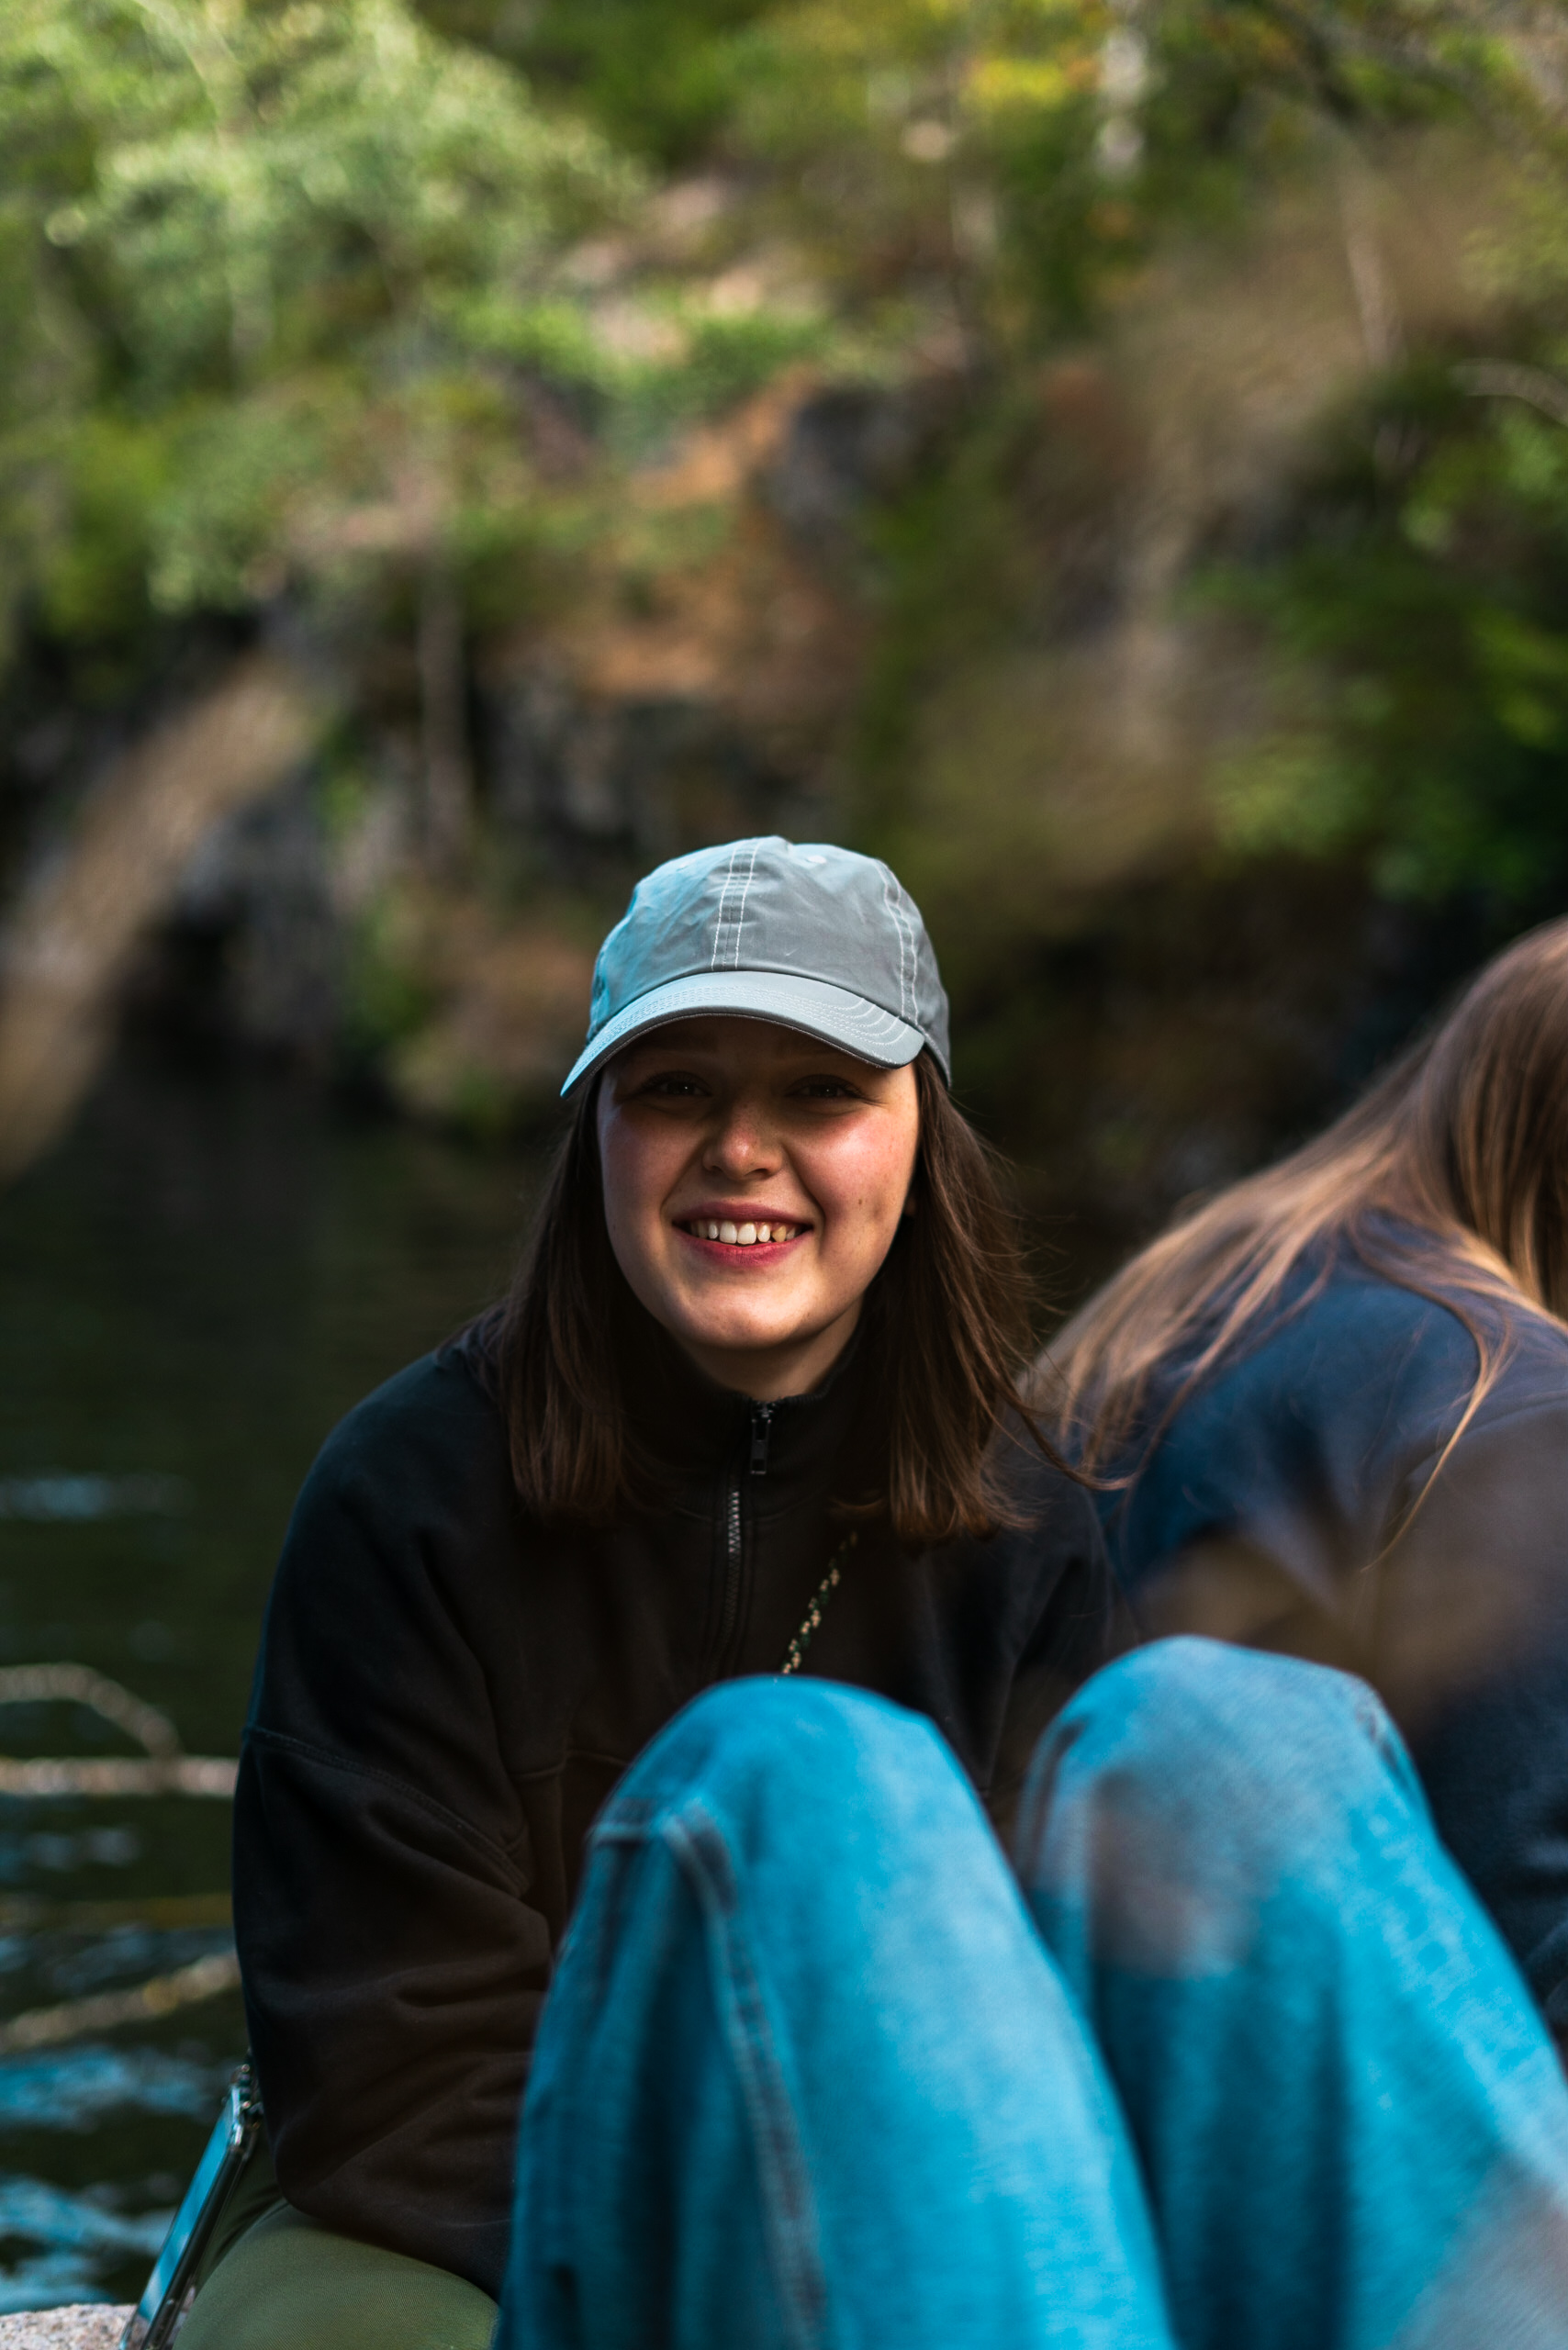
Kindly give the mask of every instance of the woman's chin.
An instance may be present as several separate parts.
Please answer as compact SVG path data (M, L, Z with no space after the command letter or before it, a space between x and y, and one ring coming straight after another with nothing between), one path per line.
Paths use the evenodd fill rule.
M729 1354L750 1357L784 1352L801 1346L810 1346L819 1334L819 1325L802 1326L790 1323L738 1327L732 1324L719 1326L690 1324L678 1333L689 1347L708 1355Z
M801 1314L744 1315L688 1314L666 1325L686 1348L711 1368L726 1357L754 1364L769 1356L782 1360L793 1353L814 1347L842 1316L830 1311Z

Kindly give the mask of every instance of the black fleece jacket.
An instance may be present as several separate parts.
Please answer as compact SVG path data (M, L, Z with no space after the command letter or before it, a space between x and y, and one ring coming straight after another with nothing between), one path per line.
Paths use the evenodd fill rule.
M862 1349L820 1393L763 1408L708 1383L662 1340L645 1387L644 1437L671 1479L669 1505L600 1531L545 1527L522 1514L510 1472L504 1427L468 1348L458 1345L412 1366L357 1407L330 1438L299 1496L269 1605L236 1801L234 1902L247 2009L280 2186L296 2208L340 2231L446 2266L498 2296L506 2252L519 2105L536 2020L578 1880L586 1829L628 1762L688 1700L718 1679L777 1671L845 1530L831 1504L863 1489L876 1401ZM1038 1731L1101 1651L1103 1583L1099 1526L1088 1497L1019 1442L1005 1470L1034 1526L912 1556L871 1526L862 1531L809 1651L806 1670L873 1689L933 1718L997 1817L1005 1818Z

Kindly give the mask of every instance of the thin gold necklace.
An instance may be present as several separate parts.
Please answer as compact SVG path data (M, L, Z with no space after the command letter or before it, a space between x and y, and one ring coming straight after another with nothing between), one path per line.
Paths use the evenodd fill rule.
M842 1580L842 1568L857 1539L857 1529L851 1531L838 1548L822 1582L812 1599L801 1625L789 1643L784 1661L778 1669L780 1677L800 1673L807 1651L821 1624L826 1603Z

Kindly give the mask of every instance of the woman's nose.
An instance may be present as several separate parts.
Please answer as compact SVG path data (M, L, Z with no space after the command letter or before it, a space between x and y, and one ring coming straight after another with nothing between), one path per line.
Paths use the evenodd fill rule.
M779 1145L769 1121L758 1114L755 1107L737 1105L726 1113L713 1132L704 1157L706 1166L734 1178L772 1169L779 1161Z

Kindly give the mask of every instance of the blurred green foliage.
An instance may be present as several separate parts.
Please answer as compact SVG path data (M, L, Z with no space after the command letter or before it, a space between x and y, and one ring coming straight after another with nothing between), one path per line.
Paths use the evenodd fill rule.
M463 535L472 509L527 543L529 479L519 456L518 389L490 360L484 323L501 297L521 320L552 298L552 268L567 241L627 206L636 173L588 127L543 117L503 64L435 37L397 0L253 6L207 0L19 0L0 17L0 293L13 334L0 421L0 620L12 638L21 612L67 642L134 647L157 618L265 607L288 593L409 563Z
M433 21L508 55L655 167L726 172L745 191L744 232L764 226L801 253L847 348L873 370L939 353L967 385L957 427L866 534L879 623L857 738L861 824L955 901L949 928L980 990L1013 986L1036 944L1020 875L1045 854L1026 790L974 778L958 806L920 806L909 785L920 723L945 677L1074 625L1071 599L1097 590L1040 554L1120 494L1114 457L1073 484L1053 479L1031 369L1088 335L1142 264L1174 239L1233 237L1269 194L1420 126L1460 120L1538 158L1540 202L1494 265L1507 283L1503 355L1549 376L1568 354L1568 217L1557 99L1538 43L1562 23L1467 6L1357 0L1282 8L1269 0L1166 0L1138 8L1071 0L691 0L424 1ZM1394 896L1487 895L1506 924L1568 890L1568 580L1563 571L1568 392L1550 415L1514 397L1465 388L1459 348L1403 361L1330 425L1269 542L1240 563L1208 565L1197 597L1249 619L1278 722L1218 767L1211 796L1228 857L1338 859Z
M1281 851L1361 862L1385 894L1434 899L1477 891L1518 916L1560 906L1568 891L1568 381L1561 374L1568 341L1543 339L1542 328L1565 313L1562 289L1515 337L1532 357L1482 361L1445 352L1398 371L1333 427L1315 467L1298 486L1289 535L1266 562L1216 571L1211 584L1220 598L1262 620L1276 655L1277 728L1216 779L1223 838L1242 856Z
M424 16L450 35L473 40L524 67L539 83L562 94L600 121L625 149L659 165L679 165L703 154L731 118L742 85L745 50L742 35L767 11L767 0L646 0L646 5L628 6L626 0L544 0L541 6L516 0L425 0Z
M0 299L14 328L0 427L8 604L37 585L54 625L88 632L143 596L162 612L264 600L288 578L332 573L442 531L461 541L465 509L509 513L523 543L537 497L518 375L531 372L630 414L633 450L660 424L724 405L801 356L850 356L887 370L946 330L991 366L1083 323L1108 280L1180 219L1231 212L1328 117L1384 118L1445 107L1506 68L1462 6L1372 0L1286 12L1255 0L1170 0L1137 17L1098 0L792 0L428 1L425 21L399 0L16 0L0 25ZM614 319L578 264L594 232L633 227L651 168L675 161L738 174L743 196L676 266L646 269ZM730 301L713 299L712 270L771 229L791 261Z
M1357 859L1383 890L1433 894L1482 887L1512 905L1562 894L1568 867L1568 265L1555 96L1539 53L1560 1L1520 19L1465 0L9 0L0 28L0 666L40 640L66 658L75 692L122 693L168 630L206 616L359 617L406 651L423 578L454 577L471 636L566 604L597 565L695 565L690 529L626 520L626 474L793 368L885 386L939 375L953 392L914 472L857 524L857 580L873 617L873 651L855 750L865 834L892 841L925 818L899 800L920 721L946 677L1068 631L1102 584L1043 554L1121 495L1115 452L1068 481L1037 402L1041 363L1090 342L1138 271L1174 242L1233 238L1270 195L1411 126L1461 118L1540 161L1540 214L1497 260L1511 307L1503 345L1413 353L1333 424L1268 543L1211 566L1203 594L1249 626L1271 684L1271 727L1222 767L1213 795L1228 855ZM960 862L984 985L1010 966L991 949L1032 919L1017 874L1036 834L1023 784L992 789ZM1499 391L1462 374L1480 362L1536 373Z

